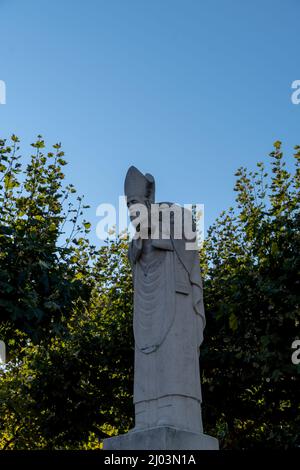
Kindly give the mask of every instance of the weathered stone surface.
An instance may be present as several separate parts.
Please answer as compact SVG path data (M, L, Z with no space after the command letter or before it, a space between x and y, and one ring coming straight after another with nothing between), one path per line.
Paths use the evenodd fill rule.
M104 445L106 449L218 449L218 440L203 434L201 407L202 399L200 377L199 359L205 321L203 298L203 291L198 250L196 244L191 243L192 237L186 237L186 220L192 221L191 212L171 203L164 203L160 215L162 219L155 219L153 209L155 198L155 182L153 176L149 174L144 175L132 166L128 171L125 181L125 192L131 219L139 235L131 241L129 249L129 258L132 268L134 284L134 315L133 324L135 343L134 385L133 398L135 409L135 427L128 434L105 440Z
M203 433L201 413L201 389L199 363L200 346L202 342L205 319L198 250L186 250L187 242L184 231L184 209L177 205L163 203L161 213L161 221L154 237L153 230L153 206L155 199L155 184L153 176L148 174L144 175L132 166L128 171L125 181L125 192L130 213L134 215L133 207L139 204L138 213L143 215L139 227L146 223L148 229L141 229L142 236L132 240L129 250L129 257L132 267L134 282L134 314L133 325L135 342L134 393L135 415L135 428L140 430L160 426L169 426L198 433ZM176 206L177 215L181 216L176 230L177 238L174 237L174 230L177 219L167 214L170 208ZM157 228L157 219L154 223Z
M167 427L157 427L141 431L133 431L126 434L104 440L104 450L218 450L218 440L205 434L194 433L175 428Z

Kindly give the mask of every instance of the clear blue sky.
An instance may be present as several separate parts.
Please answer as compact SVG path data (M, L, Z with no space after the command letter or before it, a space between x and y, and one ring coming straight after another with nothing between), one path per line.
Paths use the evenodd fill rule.
M0 0L0 79L7 83L7 104L0 106L0 137L7 137L13 132L22 137L24 151L40 132L49 144L61 141L66 152L68 181L74 184L92 206L87 216L96 228L95 209L102 202L115 203L123 190L123 181L127 168L132 164L155 175L157 182L157 199L186 203L197 202L205 204L206 228L222 210L233 204L234 171L243 164L251 168L271 151L272 143L278 139L284 141L284 148L290 155L294 144L300 144L300 106L291 103L291 83L300 78L300 36L299 32L300 2L295 0L56 0Z

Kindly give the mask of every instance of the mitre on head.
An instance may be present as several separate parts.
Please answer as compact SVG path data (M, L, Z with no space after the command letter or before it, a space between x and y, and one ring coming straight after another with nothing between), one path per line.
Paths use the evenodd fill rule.
M155 197L155 181L153 176L149 173L143 174L135 167L131 166L128 171L126 175L124 187L124 192L128 200L136 198L144 198L148 199L151 203L154 203Z

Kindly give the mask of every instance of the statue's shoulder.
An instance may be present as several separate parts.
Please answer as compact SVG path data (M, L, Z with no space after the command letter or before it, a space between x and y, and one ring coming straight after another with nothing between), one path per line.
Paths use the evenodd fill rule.
M165 204L166 208L168 205L168 207L175 206L182 208L183 208L182 206L177 203L172 202L168 201L163 201L155 203L159 205L160 206L164 206Z
M164 220L170 221L172 227L174 228L175 223L177 223L177 231L183 233L181 239L185 239L185 229L188 228L189 232L196 232L196 227L194 219L192 214L192 210L187 207L178 204L173 202L158 202L157 204L159 208L159 215L160 220ZM169 217L164 217L165 214ZM173 233L173 230L170 232Z
M161 210L165 210L163 209L169 210L173 208L176 210L180 210L183 212L189 213L193 212L187 207L181 205L177 203L168 201L161 201L161 202L154 203L157 204Z
M173 217L174 213L179 212L182 214L183 214L186 209L186 208L177 203L172 202L168 201L161 201L163 202L158 202L156 203L161 213L166 212L170 212L170 213Z

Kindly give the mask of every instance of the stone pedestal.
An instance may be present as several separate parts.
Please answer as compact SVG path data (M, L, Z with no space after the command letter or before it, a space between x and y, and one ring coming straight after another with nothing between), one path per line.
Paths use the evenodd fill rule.
M126 434L110 438L104 440L104 450L187 450L219 450L219 445L217 439L205 434L199 434L171 427L157 427L144 430L136 431L131 431Z

